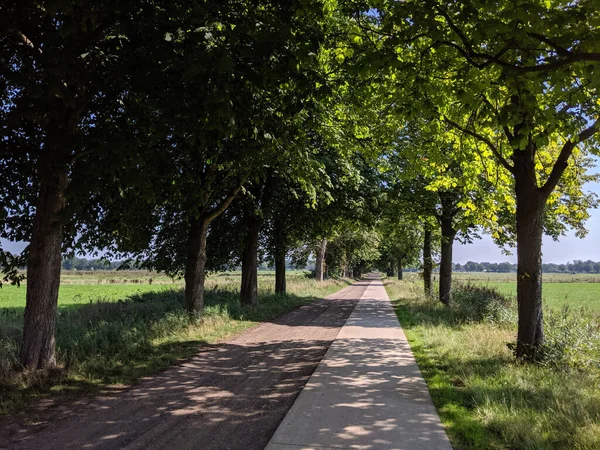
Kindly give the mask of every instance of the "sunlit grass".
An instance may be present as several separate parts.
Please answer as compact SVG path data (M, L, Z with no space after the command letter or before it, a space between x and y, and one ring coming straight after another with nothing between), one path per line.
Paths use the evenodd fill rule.
M447 429L455 449L600 449L600 370L582 370L518 364L506 344L514 341L516 333L515 325L511 323L480 322L469 320L455 308L447 308L423 297L417 284L390 280L386 282L386 287L427 383L434 402Z
M600 275L596 274L544 274L543 281L543 298L546 306L559 311L563 306L568 306L572 309L586 308L595 311L600 314ZM516 274L490 273L463 273L457 272L453 274L453 279L458 282L473 284L497 289L505 295L516 296ZM437 273L434 277L434 282L437 282Z
M144 271L63 271L59 293L59 308L69 307L88 304L92 302L110 302L122 300L136 294L140 294L152 292L161 292L183 288L183 280L170 278L163 274ZM8 284L4 284L0 290L0 313L2 308L24 308L26 296L26 282L19 287ZM206 286L207 290L216 289L234 291L239 290L240 278L240 271L212 274L207 277ZM288 271L287 279L287 286L290 293L305 292L313 287L313 283L305 277L306 271ZM261 292L268 293L274 292L275 275L273 271L259 271L258 281ZM319 291L334 281L326 281L318 286Z
M571 283L559 283L543 282L543 298L546 306L556 309L560 309L564 306L577 309L583 307L600 312L600 283L589 283L585 282ZM497 289L504 294L514 296L516 296L516 282L492 282L476 282L476 284Z
M454 271L453 276L457 279L463 281L474 281L497 282L516 282L517 273L511 273L477 272L458 272ZM600 274L590 274L580 273L576 274L562 273L544 273L543 278L544 282L551 283L600 283Z

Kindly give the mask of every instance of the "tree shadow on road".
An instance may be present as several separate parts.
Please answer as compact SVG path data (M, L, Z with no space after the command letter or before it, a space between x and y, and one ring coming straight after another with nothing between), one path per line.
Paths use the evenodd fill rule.
M234 351L238 346L208 344L223 336L240 331L256 322L268 322L280 332L283 340L297 332L304 335L312 329L317 333L329 333L332 338L311 344L287 342L277 352L291 355L283 360L298 359L294 364L308 364L308 376L356 304L357 299L338 299L332 307L332 302L311 297L268 295L261 297L261 305L257 307L240 306L238 293L218 290L207 291L205 315L200 322L191 323L183 307L183 293L179 290L135 295L126 301L84 305L78 308L61 311L58 318L57 341L61 363L65 370L32 381L29 385L21 380L12 380L0 384L0 394L4 403L13 406L13 411L22 410L25 404L35 402L21 419L34 419L43 424L49 422L58 410L63 417L74 414L98 392L107 390L107 386L115 383L131 384L143 377L168 368L178 361L184 366L194 360L199 350L202 355L220 348L238 354L247 353L267 357L276 347L266 344ZM12 420L12 425L3 428L12 429L12 439L20 435L22 420ZM279 375L283 379L289 378L295 386L297 375L288 367ZM122 389L109 388L117 395L122 394ZM21 335L10 336L16 343ZM77 401L83 393L87 394L82 401ZM227 379L236 379L230 373ZM231 358L224 355L224 361ZM57 397L57 390L63 395ZM165 379L161 373L158 378ZM170 373L174 368L163 373Z
M151 378L145 379L133 388L105 393L88 406L71 410L63 409L61 422L41 424L39 433L31 434L31 427L14 428L12 438L18 448L56 448L93 446L97 448L117 448L128 445L138 448L157 447L220 449L262 449L266 445L334 339L335 333L328 339L298 339L298 327L280 335L280 340L266 342L205 344L196 356ZM399 377L396 368L397 340L378 340L378 354L374 356L372 343L368 338L336 342L336 351L319 370L307 392L318 388L337 392L336 400L326 405L315 405L314 413L324 417L353 414L352 424L360 429L356 433L351 426L337 437L348 445L365 444L364 448L381 448L383 443L394 444L390 440L399 431L413 432L422 428L419 439L423 444L442 430L430 428L432 417L426 412L415 414L388 404L389 387L408 379L409 385L398 393L407 401L421 407L423 399L418 393L426 388L418 383L418 370L415 365ZM325 419L314 433L325 435L332 432ZM302 336L317 335L319 326L307 324ZM365 388L365 377L375 381ZM397 363L411 365L410 361L401 360ZM274 325L275 332L285 325Z

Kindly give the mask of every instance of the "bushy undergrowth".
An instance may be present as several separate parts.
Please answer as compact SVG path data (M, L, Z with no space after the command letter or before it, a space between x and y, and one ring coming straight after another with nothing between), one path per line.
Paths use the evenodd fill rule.
M542 361L538 364L526 364L516 360L506 344L516 341L516 302L485 289L456 285L454 292L454 304L449 308L421 295L422 287L415 284L390 281L386 286L441 417L447 428L455 449L600 449L600 407L599 332L597 318L585 311L545 311L545 329L547 340Z
M516 321L516 311L515 302L510 298L503 295L496 290L469 284L456 284L453 290L451 307L459 311L466 319L476 321L485 321L495 323L509 323Z
M596 315L592 314L584 308L573 310L564 306L560 311L549 309L544 310L544 327L546 340L539 354L538 364L561 370L591 370L600 371L600 324ZM469 284L457 284L453 291L453 302L450 308L457 312L458 319L514 327L517 322L517 310L516 299L502 294L496 289Z
M545 311L544 320L544 327L546 339L540 363L558 369L566 370L571 369L596 372L600 375L600 323L595 316L590 315L585 309L574 311L565 306L561 311Z
M21 372L18 360L18 351L21 338L22 312L18 310L6 310L0 321L0 413L10 413L20 409L28 399L56 391L72 391L93 390L107 384L135 382L138 378L166 368L177 360L194 354L201 343L213 341L249 327L258 322L271 319L295 307L311 302L317 296L325 295L346 285L347 281L330 281L319 284L314 281L295 277L291 280L290 294L283 296L273 294L267 286L261 292L261 304L257 307L240 306L238 292L232 287L239 282L223 282L206 291L204 313L200 320L190 318L183 306L183 293L181 289L166 289L132 296L118 302L95 302L73 308L58 309L56 341L59 370L49 374Z

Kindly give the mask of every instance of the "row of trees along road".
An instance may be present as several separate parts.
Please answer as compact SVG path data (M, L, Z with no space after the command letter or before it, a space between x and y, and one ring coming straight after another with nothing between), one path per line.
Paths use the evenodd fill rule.
M512 190L512 195L497 201L500 214L493 212L488 218L499 225L493 235L500 243L514 238L517 246L518 272L517 292L519 315L517 353L519 357L532 358L544 340L542 317L541 243L544 230L553 235L559 234L567 223L582 232L580 223L587 217L587 207L595 200L582 193L583 172L589 152L597 152L600 77L599 62L600 12L595 1L474 2L404 1L350 2L349 8L372 45L362 59L381 84L376 91L389 106L385 116L398 116L406 120L422 120L434 126L436 137L459 135L466 162L482 161L494 173L493 186L506 183ZM445 166L442 156L454 154L455 150L438 147L439 152L433 162ZM456 142L450 137L445 143Z
M285 293L285 258L290 255L300 265L312 253L317 260L316 275L360 275L374 264L391 272L422 258L425 292L431 292L432 254L440 248L440 301L451 303L452 249L455 240L467 242L486 229L500 245L517 245L519 320L516 355L532 359L543 340L541 297L541 237L544 231L557 238L568 226L585 235L583 224L596 198L583 192L597 133L600 44L600 13L594 1L468 2L365 0L276 1L266 0L142 2L48 0L3 6L0 46L2 109L0 238L30 243L20 256L0 250L5 280L21 281L18 267L27 266L27 294L21 355L23 368L45 368L55 366L54 332L62 257L101 250L114 259L130 258L137 266L162 271L185 279L185 305L194 321L203 313L205 272L242 265L241 303L258 304L257 262L271 259L276 267L276 292Z

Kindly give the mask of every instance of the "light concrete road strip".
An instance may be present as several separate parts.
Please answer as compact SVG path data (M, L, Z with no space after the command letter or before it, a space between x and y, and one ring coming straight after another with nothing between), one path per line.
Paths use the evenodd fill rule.
M452 448L430 397L427 387L394 312L381 280L374 277L351 315L270 441L266 450L339 448L360 449L447 450Z

